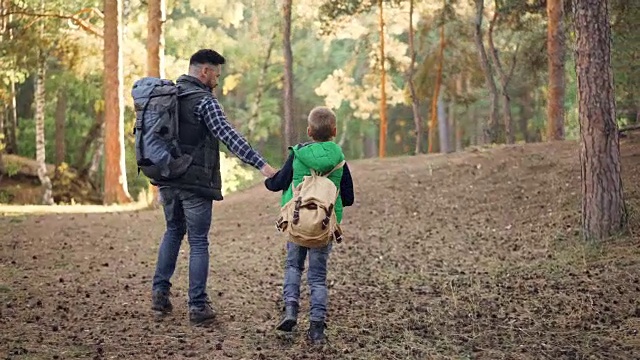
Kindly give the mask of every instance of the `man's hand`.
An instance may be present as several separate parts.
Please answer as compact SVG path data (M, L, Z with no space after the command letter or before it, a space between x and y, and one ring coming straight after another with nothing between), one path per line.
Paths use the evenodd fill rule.
M260 170L261 174L266 177L269 178L273 177L277 172L277 170L272 167L268 164L266 164Z

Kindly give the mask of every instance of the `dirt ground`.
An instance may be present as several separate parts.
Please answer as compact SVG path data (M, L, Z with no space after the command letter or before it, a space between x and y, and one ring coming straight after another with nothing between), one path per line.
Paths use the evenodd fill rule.
M10 359L575 359L640 359L640 137L623 140L622 158L625 193L631 214L631 233L601 246L580 241L580 176L578 144L568 142L472 150L455 154L351 162L355 184L356 206L346 209L344 227L349 238L335 247L330 258L328 344L321 349L308 346L303 338L308 324L308 289L304 283L300 327L292 337L282 337L273 330L279 315L284 242L274 228L278 196L259 187L231 196L214 206L209 293L220 319L210 328L190 328L186 309L188 245L184 242L173 284L174 315L159 322L150 311L150 282L164 222L160 210L107 214L77 214L5 216L0 219L0 357Z

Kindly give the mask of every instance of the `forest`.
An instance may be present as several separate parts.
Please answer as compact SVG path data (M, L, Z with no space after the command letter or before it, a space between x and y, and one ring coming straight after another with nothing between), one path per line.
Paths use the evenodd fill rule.
M15 359L596 359L640 359L640 170L640 31L640 0L61 0L0 0L0 358ZM137 169L134 128L136 117L131 87L146 76L174 80L188 71L190 56L199 49L214 49L226 58L215 94L230 122L275 169L283 166L290 146L307 140L307 115L315 106L327 106L337 114L337 144L343 150L351 173L356 202L344 209L344 240L331 246L325 284L328 292L326 344L319 348L305 343L310 293L301 290L298 327L287 336L275 331L283 306L283 275L287 239L274 229L281 193L266 191L262 175L220 145L223 200L214 203L207 243L208 301L218 314L214 325L200 329L189 324L191 232L172 249L178 258L170 294L175 308L166 319L152 315L154 269L168 228L156 187Z
M196 49L212 47L228 58L218 95L230 120L271 163L282 163L285 147L306 139L305 116L314 105L327 105L336 111L340 122L337 141L350 159L461 151L473 146L577 139L580 131L578 106L574 22L570 1L536 1L514 0L373 1L353 0L325 2L318 0L300 2L238 1L118 1L112 9L97 1L3 1L0 15L0 106L0 132L3 136L1 203L107 203L132 201L149 185L143 175L138 176L133 151L131 86L136 79L148 75L174 79L186 72L189 57ZM610 1L611 63L615 87L616 123L621 127L636 125L640 116L638 55L640 39L633 25L640 11L635 1ZM256 181L256 175L231 156L224 157L226 191L232 191Z

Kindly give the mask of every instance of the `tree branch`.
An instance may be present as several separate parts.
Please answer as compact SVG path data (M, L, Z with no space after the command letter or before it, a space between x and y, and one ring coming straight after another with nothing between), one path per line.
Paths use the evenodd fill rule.
M506 80L505 87L507 86L511 79L514 72L517 61L518 51L519 51L520 43L516 44L516 48L513 55L511 66L508 73Z
M619 133L623 133L628 131L639 130L640 130L640 124L636 124L638 125L632 125L620 128L618 131Z
M97 8L86 8L70 15L41 12L21 11L11 11L1 14L0 17L3 17L11 15L22 15L36 18L36 20L43 18L54 18L67 20L88 32L99 37L103 37L100 28L96 29L94 25L87 21L78 17L78 15L85 13L90 13L90 18L94 15L96 15L103 20L104 16Z

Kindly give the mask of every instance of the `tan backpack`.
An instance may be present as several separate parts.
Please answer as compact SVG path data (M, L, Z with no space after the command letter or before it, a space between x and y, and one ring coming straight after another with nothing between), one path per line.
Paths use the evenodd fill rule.
M340 191L328 177L332 173L345 165L344 160L327 173L322 175L311 169L311 176L305 176L300 184L294 188L292 183L293 198L281 208L280 217L276 223L277 230L289 234L289 241L308 248L317 248L327 246L332 239L339 243L342 241L342 230L337 220L334 208Z

